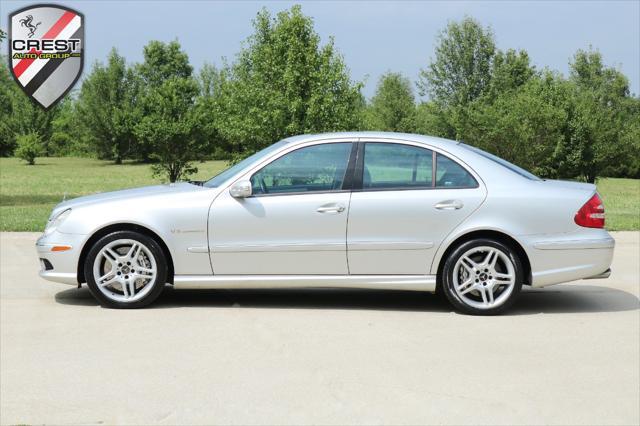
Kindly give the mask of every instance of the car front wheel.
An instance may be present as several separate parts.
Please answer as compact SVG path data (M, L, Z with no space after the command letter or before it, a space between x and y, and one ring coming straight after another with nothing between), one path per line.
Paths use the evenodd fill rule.
M85 261L85 275L90 291L102 306L113 308L137 308L145 306L154 301L161 293L167 280L167 269L165 256L156 241L146 235L130 231L117 231L103 237L94 244L90 250Z
M450 254L443 268L442 281L442 289L450 303L460 312L477 315L489 315L501 313L513 304L521 289L523 281L523 271L521 262L517 255L512 248L498 241L490 239L475 239L464 243L459 246Z

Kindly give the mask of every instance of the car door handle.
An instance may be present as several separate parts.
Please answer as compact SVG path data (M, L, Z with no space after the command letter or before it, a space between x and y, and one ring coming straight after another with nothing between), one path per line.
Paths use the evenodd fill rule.
M324 206L318 207L316 211L319 213L340 213L344 211L345 207L341 205L332 205L330 206Z
M459 200L446 200L435 204L434 206L436 209L443 210L455 210L460 209L465 205Z

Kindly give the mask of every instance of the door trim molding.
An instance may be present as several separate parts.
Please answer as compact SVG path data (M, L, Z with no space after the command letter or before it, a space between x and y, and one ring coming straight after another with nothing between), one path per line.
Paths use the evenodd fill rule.
M424 242L416 241L393 242L387 241L348 241L347 246L347 251L361 251L384 250L427 250L433 248L434 244L433 242L425 241Z
M207 246L194 246L186 248L188 249L186 250L191 253L209 253L209 250Z
M202 275L175 275L173 284L176 289L265 289L288 288L353 288L374 289L407 290L434 292L436 287L436 275L430 275L218 275L214 276Z
M310 251L341 251L346 252L346 242L326 242L324 243L292 243L270 244L243 244L221 245L212 245L212 253L223 253L266 252L287 252Z

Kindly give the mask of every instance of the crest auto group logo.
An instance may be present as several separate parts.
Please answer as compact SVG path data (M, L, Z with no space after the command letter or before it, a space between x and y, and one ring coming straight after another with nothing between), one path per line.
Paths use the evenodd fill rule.
M81 75L84 59L84 17L80 12L60 5L41 4L25 7L9 15L9 52L10 70L15 80L25 93L44 108L49 109L59 102L69 91Z

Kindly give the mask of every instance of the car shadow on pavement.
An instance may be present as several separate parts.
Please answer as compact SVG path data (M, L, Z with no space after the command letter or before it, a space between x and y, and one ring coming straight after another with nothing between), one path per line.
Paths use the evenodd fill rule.
M401 311L452 312L451 308L443 296L415 291L331 289L217 290L176 290L168 286L161 296L148 309L165 309L194 307L203 308L248 308L378 310ZM620 290L607 287L584 285L568 284L545 289L524 289L514 306L508 311L507 315L524 315L542 313L587 313L628 311L640 309L640 300L633 294ZM98 306L87 288L78 289L69 289L57 293L55 297L56 303L81 306Z

